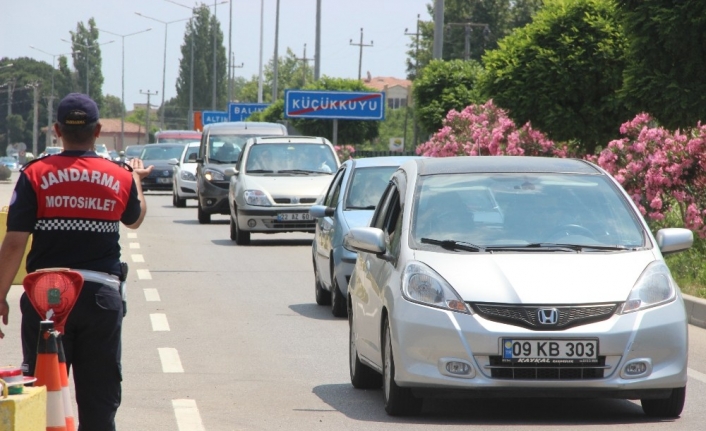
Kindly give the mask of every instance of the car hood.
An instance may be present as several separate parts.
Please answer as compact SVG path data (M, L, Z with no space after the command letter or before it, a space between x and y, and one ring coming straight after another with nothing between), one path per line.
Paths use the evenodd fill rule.
M349 228L362 227L368 226L374 211L370 210L344 210L343 215L345 221Z
M494 254L456 253L416 251L415 259L427 264L448 281L465 301L474 302L538 304L577 304L625 301L638 278L648 264L656 259L650 250L643 251L596 253L498 253Z
M310 176L247 176L244 183L245 189L258 189L264 191L273 197L286 196L313 197L317 198L325 192L325 188L330 184L331 179L331 175L312 175Z

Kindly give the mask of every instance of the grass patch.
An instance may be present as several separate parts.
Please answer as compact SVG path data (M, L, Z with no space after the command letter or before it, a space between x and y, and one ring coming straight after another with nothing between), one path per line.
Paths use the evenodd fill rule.
M695 234L693 246L689 250L671 255L665 256L665 260L675 280L681 289L682 293L701 298L706 299L706 240L698 238ZM659 229L665 227L683 227L683 223L682 218L676 205L675 204L673 211L666 215L666 219L662 223L649 222L651 228L654 234Z

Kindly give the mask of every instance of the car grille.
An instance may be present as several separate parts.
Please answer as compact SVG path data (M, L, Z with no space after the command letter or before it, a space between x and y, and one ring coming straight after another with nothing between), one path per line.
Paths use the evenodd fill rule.
M286 198L274 198L275 203L280 204L289 204L293 203L306 204L312 204L316 202L316 198L301 198L297 201L296 199Z
M572 306L533 305L529 306L519 305L477 303L469 303L475 312L484 318L489 320L527 328L535 330L560 330L609 319L617 309L620 304L603 304ZM544 324L539 321L540 311L554 308L558 314L557 322L553 324Z
M598 356L598 363L572 364L548 364L526 363L504 363L501 356L490 356L490 365L485 367L490 369L492 378L501 379L524 380L581 380L600 379L604 377L605 365L605 356Z
M315 229L316 221L306 221L284 222L278 222L273 220L271 221L263 220L263 222L267 228L272 229L289 230L293 229L300 230L309 230L314 231Z

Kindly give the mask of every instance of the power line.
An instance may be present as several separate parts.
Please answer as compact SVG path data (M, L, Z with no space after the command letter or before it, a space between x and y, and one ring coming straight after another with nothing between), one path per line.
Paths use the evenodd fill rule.
M353 43L352 39L350 39L350 45L357 46L359 46L359 56L358 77L359 82L361 78L362 58L363 48L366 47L372 47L373 45L373 41L371 40L370 44L364 44L363 41L363 28L361 28L360 31L360 42L358 43Z

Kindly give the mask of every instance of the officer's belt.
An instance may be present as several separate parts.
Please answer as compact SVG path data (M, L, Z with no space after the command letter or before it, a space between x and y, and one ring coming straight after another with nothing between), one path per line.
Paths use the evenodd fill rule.
M76 270L71 270L81 274L85 281L100 283L110 287L118 291L120 290L120 281L118 277L114 275L107 273L88 270L78 269Z

